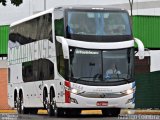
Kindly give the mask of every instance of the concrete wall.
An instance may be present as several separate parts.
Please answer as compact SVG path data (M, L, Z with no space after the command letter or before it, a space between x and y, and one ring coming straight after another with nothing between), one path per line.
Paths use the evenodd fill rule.
M8 75L7 61L5 60L0 60L0 109L10 109L10 107L8 105L8 93L7 89Z

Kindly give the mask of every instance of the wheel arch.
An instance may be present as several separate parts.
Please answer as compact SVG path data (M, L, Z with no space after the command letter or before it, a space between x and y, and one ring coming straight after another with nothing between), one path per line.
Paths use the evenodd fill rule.
M21 95L24 95L23 91L24 92L21 87L19 90L19 97L20 99Z
M18 89L16 87L14 90L14 101L17 99L18 95Z
M43 90L43 99L44 97L44 91L46 94L48 98L49 93L49 89L47 85L44 85Z

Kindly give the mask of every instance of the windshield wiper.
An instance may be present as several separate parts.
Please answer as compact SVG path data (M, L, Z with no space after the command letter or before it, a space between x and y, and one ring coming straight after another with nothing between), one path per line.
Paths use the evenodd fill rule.
M79 78L75 77L69 77L69 79L74 81L76 83Z
M127 82L128 84L130 80L125 78L119 78L119 81L121 79Z

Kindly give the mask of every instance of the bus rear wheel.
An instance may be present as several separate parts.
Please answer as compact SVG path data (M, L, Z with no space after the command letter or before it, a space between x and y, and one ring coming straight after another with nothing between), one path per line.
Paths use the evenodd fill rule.
M19 98L17 96L14 101L14 108L17 108L18 106L18 104L19 100L18 102Z
M14 108L17 108L18 100L17 91L15 89L14 96Z
M43 105L46 110L48 106L48 96L46 88L43 92Z
M104 116L113 117L118 117L119 113L120 115L120 110L122 109L119 108L107 108L109 109L104 109L103 108L102 113Z
M24 106L23 94L20 94L20 96L17 103L17 112L20 114L28 114L29 112L30 111L26 108Z
M50 116L54 116L55 115L54 108L54 100L55 102L54 98L55 100L55 95L53 91L51 91L50 94L50 103L47 104L47 109L49 117Z

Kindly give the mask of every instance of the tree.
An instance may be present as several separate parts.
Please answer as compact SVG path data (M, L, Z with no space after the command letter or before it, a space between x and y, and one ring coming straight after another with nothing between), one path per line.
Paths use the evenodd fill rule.
M22 0L10 0L12 2L10 3L16 6L18 6L24 1ZM0 0L0 3L4 6L6 6L7 1L5 0Z

